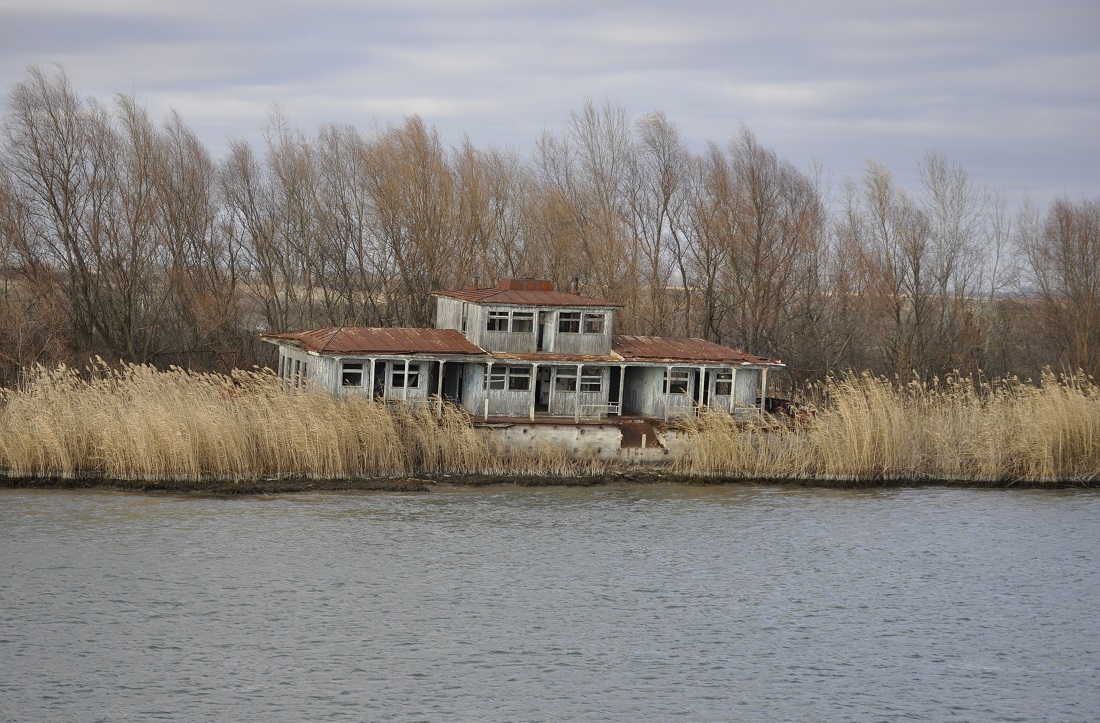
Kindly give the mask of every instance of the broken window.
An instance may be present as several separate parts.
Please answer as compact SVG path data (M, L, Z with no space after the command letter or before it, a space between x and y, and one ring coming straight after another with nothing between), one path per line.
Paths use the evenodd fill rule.
M586 334L604 334L604 329L605 315L602 313L585 313L583 316L583 332Z
M598 393L602 391L603 374L601 369L595 368L583 367L581 375L581 380L580 391L588 393Z
M407 376L403 365L399 366L395 365L391 377L391 387L396 389L401 388L420 388L420 369L418 364L409 364Z
M532 372L531 367L507 366L494 368L487 376L484 388L493 390L526 391L531 388L531 378Z
M559 312L558 317L558 333L580 333L581 323L581 312Z
M525 333L531 333L534 329L534 312L530 311L489 310L486 331Z
M558 369L556 373L555 384L555 390L563 392L576 392L576 382L577 378L575 369Z
M664 376L663 393L668 394L687 394L690 381L690 371L672 370L671 377L667 369Z
M505 332L509 331L509 311L490 310L488 314L487 331L494 331Z
M359 362L343 362L341 369L341 386L346 387L359 387L363 386L363 363Z
M531 379L531 369L524 367L507 367L507 374L508 380L507 387L509 391L526 391L530 389Z
M498 367L490 372L486 379L486 385L488 389L495 390L502 390L506 388L506 372L505 368Z
M512 320L511 331L514 333L529 333L533 331L534 327L534 312L512 311Z
M715 389L714 394L718 396L731 396L732 392L733 376L732 372L718 372L715 378Z

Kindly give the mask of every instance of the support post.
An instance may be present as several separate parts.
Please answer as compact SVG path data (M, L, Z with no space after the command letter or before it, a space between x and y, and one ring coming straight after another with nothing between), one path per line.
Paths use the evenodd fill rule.
M402 401L407 403L407 399L409 379L408 373L409 369L409 360L407 357L404 361L404 377L403 384Z
M706 367L701 365L699 368L699 398L698 402L699 406L698 409L701 411L703 407L707 391L706 386Z
M582 365L577 365L576 370L575 393L574 397L575 405L575 423L579 423L580 419L580 396Z
M529 410L529 419L534 422L535 414L535 409L537 401L537 386L538 364L536 363L532 365L531 376L530 401Z
M618 413L621 418L623 416L624 406L624 397L626 365L620 365L620 379L618 401L619 406Z
M668 366L666 369L665 388L664 393L665 400L664 409L664 421L667 422L669 418L669 410L671 394L672 378L673 366Z
M369 398L373 401L375 398L375 369L376 359L370 356L369 360L368 379L367 377L368 385L368 392Z
M487 421L489 414L489 403L491 391L491 372L493 364L490 360L486 366L484 385L485 396L484 401L484 420Z
M437 416L442 417L443 401L442 393L444 384L444 370L445 360L438 360L438 372L437 395Z
M761 369L760 394L760 411L762 415L765 411L766 401L766 389L768 369L766 366Z
M730 367L730 373L731 379L730 389L729 412L734 417L736 400L736 379L737 367Z

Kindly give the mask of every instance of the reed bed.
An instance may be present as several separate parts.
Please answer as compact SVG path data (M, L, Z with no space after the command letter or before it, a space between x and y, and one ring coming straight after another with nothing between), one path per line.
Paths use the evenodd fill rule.
M723 413L705 413L684 423L688 436L677 470L692 475L873 481L878 480L944 480L992 483L1093 483L1100 480L1100 387L1082 375L1057 377L1048 371L1037 385L1013 378L996 382L956 376L941 381L900 383L882 378L851 374L826 381L815 391L823 401L814 420L793 428L766 423L742 424Z
M0 469L9 476L22 478L100 476L121 479L169 480L372 477L417 474L519 474L571 476L592 474L591 460L569 461L562 450L543 450L531 455L501 450L474 428L466 414L452 405L425 407L390 405L363 398L339 398L314 389L288 393L278 378L266 371L238 371L230 375L195 373L176 368L163 372L142 364L111 368L101 362L81 370L64 367L32 369L19 390L0 390Z
M609 463L594 458L572 459L565 448L545 445L530 453L500 446L456 407L390 405L363 398L341 398L319 391L286 392L278 378L266 371L239 371L227 376L135 365L112 368L100 362L86 369L33 369L18 390L0 390L0 473L19 478L60 478L101 477L137 480L333 479L415 475L541 476L590 478L610 472ZM934 479L994 483L1021 481L1094 483L1100 479L1100 390L1090 378L1046 375L1036 385L1012 379L994 383L961 377L905 384L866 375L848 375L827 381L815 390L822 400L816 418L795 428L764 421L747 424L715 411L683 421L682 453L667 472L697 477L872 481Z

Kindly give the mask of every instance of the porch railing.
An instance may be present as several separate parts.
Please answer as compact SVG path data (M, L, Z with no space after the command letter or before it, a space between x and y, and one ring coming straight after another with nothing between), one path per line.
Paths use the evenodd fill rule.
M611 415L621 415L622 402L610 402L608 403L603 403L581 404L579 408L580 416L587 419L592 418L598 418Z

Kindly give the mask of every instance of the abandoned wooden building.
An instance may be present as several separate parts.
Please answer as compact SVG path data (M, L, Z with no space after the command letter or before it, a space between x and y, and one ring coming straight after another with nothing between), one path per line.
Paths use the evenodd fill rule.
M279 346L278 373L292 389L308 383L338 395L359 395L418 404L453 402L477 419L503 418L554 419L577 422L629 416L665 420L709 407L744 417L764 410L769 370L783 366L779 361L755 356L701 339L614 335L614 315L623 305L556 290L548 280L506 278L495 287L431 292L436 301L435 328L382 328L342 327L263 335L262 340Z

